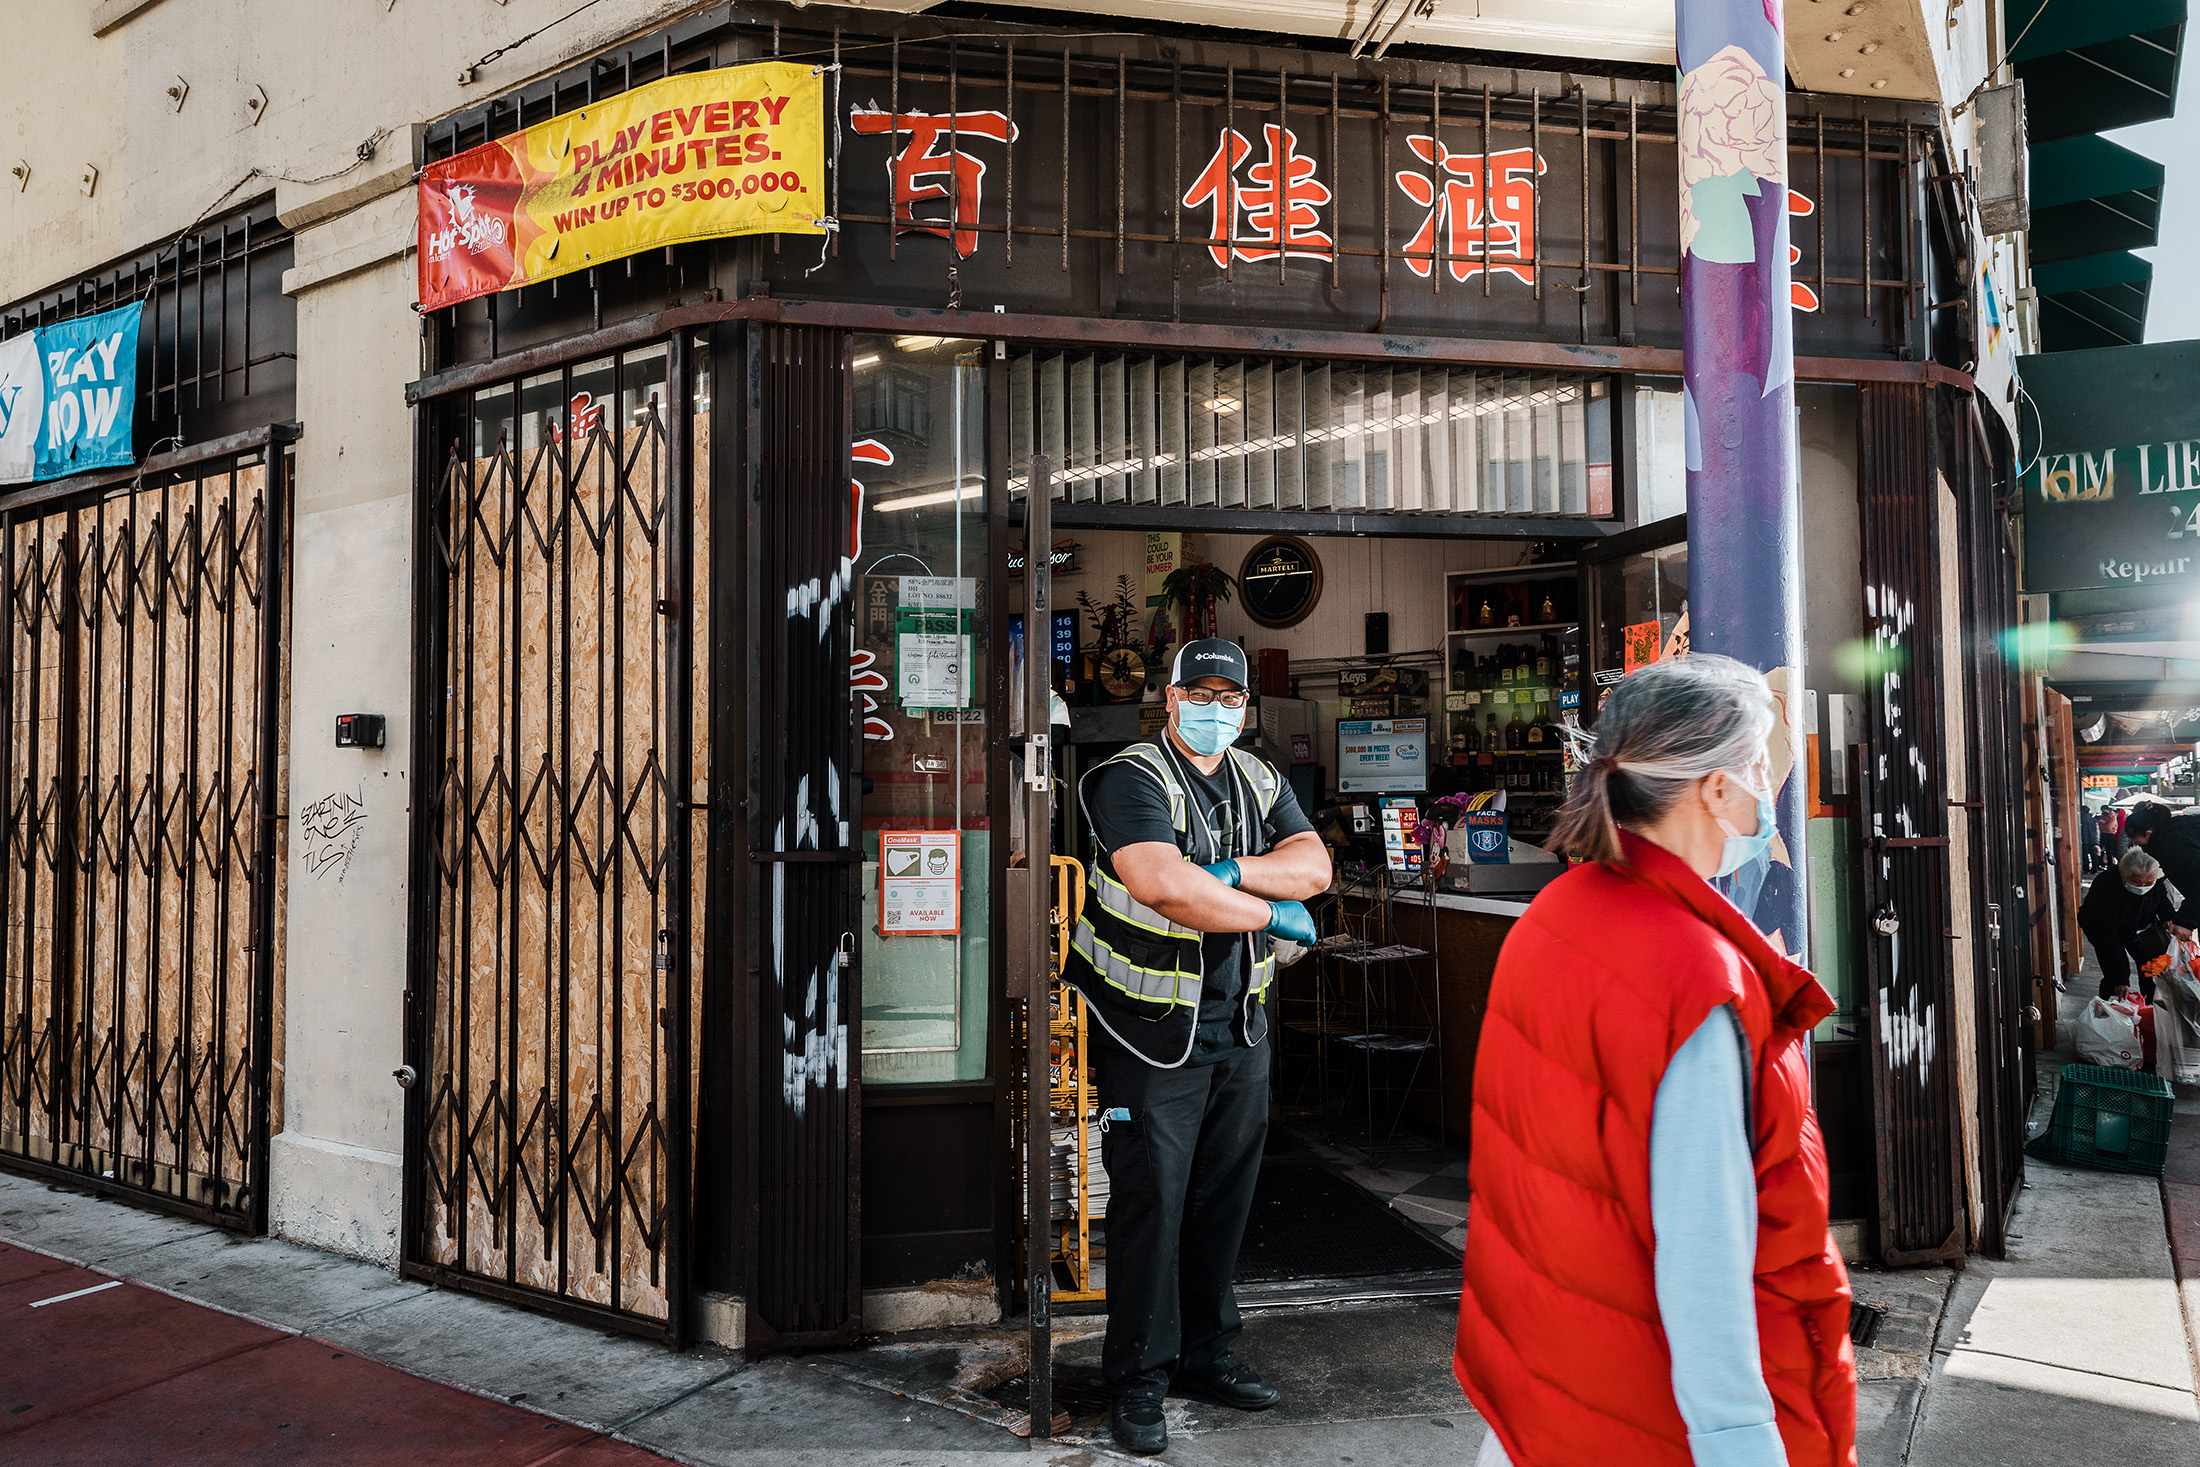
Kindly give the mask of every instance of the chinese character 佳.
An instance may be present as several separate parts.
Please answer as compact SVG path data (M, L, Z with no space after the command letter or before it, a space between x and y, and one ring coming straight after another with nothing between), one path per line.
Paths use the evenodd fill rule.
M850 127L858 135L902 135L909 141L887 161L896 232L923 231L951 238L955 255L968 258L976 249L986 162L962 149L965 142L976 138L1007 145L1018 134L1001 111L969 111L946 114L909 113L893 114L875 109L851 108ZM942 199L949 201L950 216L937 222L918 219L913 210L918 203Z
M1403 250L1406 265L1416 276L1429 277L1440 248L1453 280L1463 282L1487 269L1511 275L1524 284L1533 284L1535 251L1534 210L1536 179L1548 165L1528 147L1484 154L1452 152L1428 135L1412 135L1406 142L1426 168L1399 170L1394 181L1412 202L1430 211ZM1485 186L1484 158L1494 187Z
M1332 236L1320 228L1322 207L1331 203L1331 190L1317 179L1315 159L1298 151L1298 139L1293 131L1273 124L1264 126L1266 157L1239 172L1253 151L1251 141L1234 129L1224 129L1215 151L1182 200L1186 208L1209 208L1208 249L1217 267L1227 267L1232 249L1240 262L1274 259L1280 251L1291 257L1327 260L1332 252Z

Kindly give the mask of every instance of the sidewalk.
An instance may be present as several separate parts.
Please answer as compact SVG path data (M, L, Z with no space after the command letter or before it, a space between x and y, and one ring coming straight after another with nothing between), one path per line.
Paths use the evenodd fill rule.
M1057 1319L1058 1403L1074 1417L1068 1435L1036 1446L1011 1433L1023 1337L1013 1326L892 1337L852 1351L751 1361L710 1347L675 1356L657 1346L405 1280L385 1268L269 1239L250 1240L39 1182L0 1173L0 1461L14 1464L458 1462L497 1467L632 1467L665 1458L702 1467L1084 1467L1114 1459L1095 1390L1100 1318ZM1858 1299L1888 1310L1873 1347L1860 1350L1860 1467L2076 1467L2087 1463L2200 1462L2191 1344L2177 1289L2200 1318L2200 1095L2184 1097L2167 1180L2029 1164L2007 1261L1951 1270L1854 1271ZM1433 1298L1250 1311L1243 1349L1287 1393L1283 1406L1255 1417L1172 1400L1168 1462L1190 1467L1286 1462L1361 1467L1468 1467L1487 1431L1449 1376L1455 1302Z
M2200 1196L2200 1095L2188 1088L2180 1094L2169 1182L2026 1159L2026 1181L2010 1220L2009 1258L2000 1262L1974 1258L1959 1276L1936 1345L1921 1418L1907 1458L1916 1464L1977 1463L2005 1467L2071 1467L2075 1464L2200 1462L2200 1400L2196 1400L2192 1315L2180 1307L2178 1269L2165 1224L2165 1197L2184 1209L2183 1279L2187 1305L2200 1304L2194 1284L2200 1249L2193 1225ZM2049 1113L2053 1077L2076 1056L2067 1050L2042 1059L2035 1134ZM2064 1019L2078 1012L2093 992L2094 979L2079 975L2060 1003Z

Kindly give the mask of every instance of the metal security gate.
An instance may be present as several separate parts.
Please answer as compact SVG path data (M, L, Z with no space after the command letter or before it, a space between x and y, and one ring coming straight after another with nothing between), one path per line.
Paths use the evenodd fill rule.
M750 1186L753 1205L749 1340L760 1347L853 1343L860 1332L859 1050L849 1039L858 1013L861 838L857 823L859 781L856 706L849 687L854 625L849 335L831 329L768 326L749 329L748 461L743 480L753 491L749 608L756 701L766 721L752 740L750 969L756 1007L752 1018Z
M1981 1252L1998 1257L2006 1251L2005 1220L2023 1177L2029 1065L2023 1017L2030 976L2025 850L2025 784L2021 670L2011 638L2017 625L2017 564L2007 455L1997 464L1985 435L1982 416L1971 401L1942 388L1943 402L1950 404L1949 478L1958 488L1963 608L1968 757L1974 806L1971 817L1977 1000L1974 1013L1955 1018L1975 1026L1978 1067Z
M150 460L141 468L24 492L0 504L0 904L0 1166L54 1176L246 1232L266 1226L271 1036L281 995L286 561L291 431L264 429Z
M416 512L416 808L412 873L404 1266L407 1273L679 1343L687 1327L692 983L702 929L690 840L696 782L708 773L691 710L705 696L692 650L706 614L689 595L709 557L708 527L691 512L696 464L708 462L706 360L684 333L667 340L500 380L484 372L464 390L417 408L421 483Z
M1929 400L1919 386L1866 384L1860 402L1863 604L1874 665L1865 741L1851 775L1862 869L1859 887L1877 1154L1880 1256L1891 1265L1962 1257L1966 1240L1950 963L1950 873L1938 559L1918 551L1937 542Z

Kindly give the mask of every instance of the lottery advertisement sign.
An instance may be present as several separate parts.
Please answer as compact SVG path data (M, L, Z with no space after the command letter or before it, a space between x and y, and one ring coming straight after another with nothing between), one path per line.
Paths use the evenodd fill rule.
M563 275L682 241L754 234L823 234L827 231L821 72L807 63L764 62L663 79L426 166L419 181L418 263L420 307L433 309Z
M142 302L44 327L0 343L0 484L49 480L97 469L133 464L137 366Z

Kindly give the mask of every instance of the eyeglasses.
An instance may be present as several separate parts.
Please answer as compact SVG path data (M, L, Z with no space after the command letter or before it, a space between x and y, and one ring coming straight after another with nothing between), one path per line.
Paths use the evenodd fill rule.
M1183 700L1197 706L1204 706L1218 702L1227 709L1237 710L1246 707L1250 697L1245 691L1222 691L1193 687L1180 687L1179 692Z

